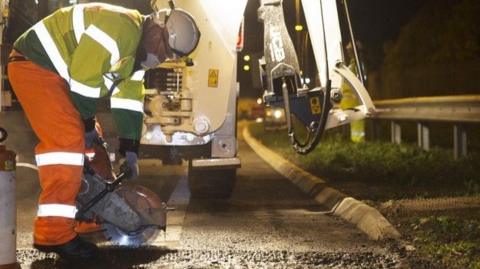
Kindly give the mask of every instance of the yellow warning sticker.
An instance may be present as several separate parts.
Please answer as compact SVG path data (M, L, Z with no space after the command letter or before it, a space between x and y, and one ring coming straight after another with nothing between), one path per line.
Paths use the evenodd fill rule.
M208 80L208 87L214 88L218 88L218 87L219 69L209 69Z
M321 108L320 99L317 95L317 97L314 97L310 98L310 103L311 111L313 115L321 114Z

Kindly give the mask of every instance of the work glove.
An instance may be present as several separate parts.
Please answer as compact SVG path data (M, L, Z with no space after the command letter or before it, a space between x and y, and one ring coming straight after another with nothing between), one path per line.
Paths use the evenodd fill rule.
M137 153L136 153L132 151L126 151L125 154L125 158L123 162L120 167L120 170L125 173L126 173L126 178L132 180L136 179L137 178L139 174L138 157Z
M86 149L90 149L93 148L95 142L99 141L99 135L95 128L92 130L85 133L85 147Z
M85 147L86 149L90 149L94 148L96 142L98 144L103 144L104 142L102 137L103 133L102 129L98 122L96 121L95 117L91 117L83 120L84 125L85 129Z

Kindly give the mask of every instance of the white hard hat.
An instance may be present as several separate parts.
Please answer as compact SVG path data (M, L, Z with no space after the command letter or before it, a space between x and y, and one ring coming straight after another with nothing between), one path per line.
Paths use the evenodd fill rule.
M195 21L192 15L181 9L176 8L174 9L163 9L158 11L153 14L154 22L167 29L168 35L168 42L169 46L174 53L179 56L186 56L195 50L199 42L201 34Z

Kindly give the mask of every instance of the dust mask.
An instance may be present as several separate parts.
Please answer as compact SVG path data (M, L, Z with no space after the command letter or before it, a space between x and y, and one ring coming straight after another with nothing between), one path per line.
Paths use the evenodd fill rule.
M156 54L150 53L147 52L147 56L145 60L141 62L141 66L146 69L151 69L157 67L161 62Z

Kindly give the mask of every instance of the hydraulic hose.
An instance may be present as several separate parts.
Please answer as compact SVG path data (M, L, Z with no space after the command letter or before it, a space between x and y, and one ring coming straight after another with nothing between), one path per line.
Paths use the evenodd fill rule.
M287 79L283 78L282 89L282 93L284 101L285 112L287 123L288 133L293 149L299 154L305 155L309 153L320 143L320 139L322 138L331 107L330 97L331 93L331 82L329 72L329 68L327 47L325 23L323 13L323 5L321 0L320 4L323 33L323 42L325 61L325 70L326 82L322 107L322 112L318 123L312 122L311 126L307 126L308 132L306 142L302 143L296 138L294 128L292 124L290 103L288 86L295 87L295 83L290 80L289 86L286 80Z

